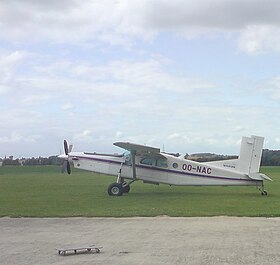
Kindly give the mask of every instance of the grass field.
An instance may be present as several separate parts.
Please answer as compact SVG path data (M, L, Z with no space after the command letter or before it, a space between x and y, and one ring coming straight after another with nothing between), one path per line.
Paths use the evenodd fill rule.
M96 216L103 217L110 216L117 217L166 215L171 216L218 216L222 215L233 216L262 216L269 217L280 216L280 167L263 167L261 171L272 178L273 182L266 181L266 188L269 196L261 196L259 191L254 187L179 187L164 185L155 186L137 182L132 185L130 193L119 197L112 197L107 195L107 188L110 183L114 182L115 178L84 171L73 170L72 175L60 174L60 167L43 166L45 167L0 167L0 216L23 217L43 217Z

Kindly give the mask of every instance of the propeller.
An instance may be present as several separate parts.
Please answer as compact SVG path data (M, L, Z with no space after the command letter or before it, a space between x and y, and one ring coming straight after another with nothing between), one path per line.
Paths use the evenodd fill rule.
M69 174L71 174L71 170L70 163L68 160L65 160L62 165L62 169L61 172L64 173L65 171Z
M68 155L69 151L69 149L67 140L64 140L64 147L65 155Z
M60 155L59 157L64 159L64 161L62 165L62 169L61 171L63 174L66 170L68 174L71 174L71 169L69 159L69 155L67 155L71 152L73 145L68 145L68 143L65 139L64 142L64 150L65 154L64 155Z

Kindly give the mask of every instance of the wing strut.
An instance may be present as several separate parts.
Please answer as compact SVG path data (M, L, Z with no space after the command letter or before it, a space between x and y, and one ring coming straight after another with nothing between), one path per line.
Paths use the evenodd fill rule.
M133 181L134 180L136 180L136 168L135 159L136 151L132 150L131 153L132 170Z

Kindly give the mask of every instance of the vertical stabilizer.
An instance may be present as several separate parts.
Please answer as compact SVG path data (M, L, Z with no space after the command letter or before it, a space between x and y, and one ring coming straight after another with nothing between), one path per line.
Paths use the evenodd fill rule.
M262 154L263 145L264 141L264 137L254 136L250 136L252 137L242 137L239 159L238 163L239 171L247 173L255 173L259 172L260 165Z

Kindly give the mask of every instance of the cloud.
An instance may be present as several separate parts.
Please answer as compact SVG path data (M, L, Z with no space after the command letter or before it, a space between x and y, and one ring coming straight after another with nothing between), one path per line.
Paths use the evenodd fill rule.
M238 41L238 45L239 49L250 54L258 54L267 52L272 51L279 53L280 51L280 29L279 25L278 27L267 25L252 25L247 27L242 31Z
M115 138L118 139L118 140L123 138L124 137L124 133L120 131L117 131L115 135Z
M73 138L76 141L90 143L93 141L93 136L91 130L87 129L86 129L81 132L75 134Z
M0 136L0 143L3 144L20 144L24 142L25 143L37 143L43 138L39 135L34 135L36 134L30 135L25 135L25 136L20 133L21 132L16 131L12 131L9 136Z
M61 109L66 111L74 109L75 107L73 104L68 102L68 103L63 104L63 107L62 105Z
M45 39L57 42L71 42L80 43L95 38L101 40L108 40L113 43L125 43L121 40L123 35L130 36L141 36L145 31L142 27L134 26L137 15L135 7L140 4L136 2L134 6L127 1L112 1L108 0L102 1L87 1L83 0L63 1L56 1L60 3L53 1L41 4L36 1L25 1L15 0L10 3L1 2L0 10L2 38L7 39L12 39L34 41Z
M16 132L12 132L10 136L0 136L0 143L15 143L21 141L23 138L22 134L21 136L20 133Z
M23 51L16 51L18 50L10 52L8 51L0 51L0 93L3 94L11 90L11 86L13 85L18 66L28 57L27 53Z
M74 108L73 104L77 99L87 104L96 104L99 106L105 106L106 104L117 105L123 109L136 109L143 108L150 103L150 110L161 109L160 101L166 101L170 96L179 94L186 95L190 95L195 92L198 93L203 91L212 90L215 86L211 83L198 78L187 77L169 73L165 68L167 63L162 59L151 59L139 61L121 60L110 61L99 65L95 64L70 61L56 61L49 63L34 58L32 67L28 74L20 75L14 77L13 81L10 85L17 88L17 92L12 99L13 104L18 104L22 106L28 106L51 103L61 104L63 110L69 110ZM69 102L64 102L66 98ZM193 98L196 97L194 93Z
M0 83L0 95L6 94L9 90L9 87L5 85L1 85Z
M236 107L231 105L213 103L208 99L219 92L217 87L209 81L197 78L182 76L168 71L173 63L163 58L153 58L139 61L123 60L114 60L97 64L95 63L73 60L45 61L35 56L31 67L32 71L16 76L14 80L20 88L9 100L15 105L30 109L40 106L39 113L25 111L21 113L17 112L6 121L8 125L12 119L16 130L30 123L30 130L34 128L36 134L40 134L40 129L45 120L48 125L45 138L51 138L55 136L69 137L75 142L101 144L101 142L113 142L118 138L143 143L147 143L162 146L166 139L173 143L177 150L183 147L179 142L191 145L203 143L214 146L214 139L218 137L216 133L209 135L207 131L215 132L217 128L223 128L223 137L233 134L238 136L256 126L256 118L248 120L241 118L245 112L252 117L259 115L254 106L250 108L241 106ZM99 143L93 135L98 135ZM175 130L179 127L181 131Z
M3 53L3 51L0 55L0 67L2 68L9 67L13 67L21 61L26 57L26 52L22 51L15 51L8 53Z
M146 7L145 17L147 20L147 24L160 29L196 29L218 29L222 30L226 29L233 30L238 30L253 24L275 24L280 25L277 9L280 7L279 1L275 0L270 1L270 5L265 5L262 0L244 0L238 0L234 1L228 0L216 0L212 1L208 0L192 1L177 0L172 2L167 0L161 1L158 0ZM146 0L144 5L149 4Z
M259 82L258 86L258 90L264 95L267 97L269 97L275 101L279 101L280 99L280 76L275 76L275 77L265 80Z
M0 18L1 39L12 40L39 41L46 40L54 42L91 43L91 45L98 45L105 43L130 47L136 44L138 40L150 41L162 32L173 32L191 38L206 34L234 34L238 40L238 47L242 50L249 53L258 53L269 50L279 52L279 30L280 24L279 17L280 1L272 0L267 5L261 0L238 0L234 1L228 0L206 0L190 1L176 0L172 1L164 0L156 0L152 2L145 0L137 0L133 1L123 0L115 1L111 0L99 1L74 0L70 1L26 1L14 0L0 3Z
M273 0L267 5L262 0L232 1L227 0L169 1L128 0L110 1L63 0L59 1L12 0L0 2L0 106L3 115L0 121L2 141L19 143L29 138L34 140L31 148L26 144L25 149L31 152L42 145L44 152L53 152L64 138L72 140L86 150L90 143L100 149L118 139L160 146L164 143L167 150L184 152L199 151L195 147L203 151L207 147L216 148L218 141L223 146L233 147L242 134L269 134L274 140L278 136L274 127L279 120L278 107L280 84L276 66L272 75L268 55L264 62L260 56L251 61L241 53L231 55L232 43L237 44L239 49L251 55L280 51L278 10L280 4ZM12 144L7 144L0 150L8 150ZM224 39L228 40L226 49Z

